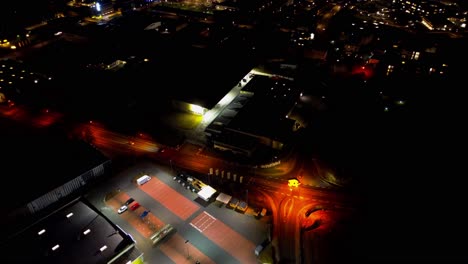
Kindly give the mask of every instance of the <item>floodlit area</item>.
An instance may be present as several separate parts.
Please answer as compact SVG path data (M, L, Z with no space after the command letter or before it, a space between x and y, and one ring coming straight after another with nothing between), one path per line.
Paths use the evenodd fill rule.
M113 190L113 184L107 184L90 195L93 204L106 207L105 214L118 225L124 227L135 240L139 249L144 252L144 258L147 263L154 263L169 259L175 263L186 263L188 256L203 263L256 263L256 258L254 251L255 245L264 240L267 231L266 222L258 220L252 215L245 213L240 213L225 207L220 207L210 197L217 195L217 190L207 185L198 192L194 192L187 187L187 182L177 181L175 174L162 166L151 163L140 163L125 170L114 178L115 183L121 187L119 191ZM143 185L138 185L134 180L143 170L146 175L151 175L152 179ZM124 212L118 211L131 197L132 201ZM139 208L131 209L134 203L139 203ZM170 225L170 231L165 230ZM157 247L152 246L156 241Z
M225 107L229 105L239 94L243 87L245 87L250 81L253 78L254 70L252 70L245 76L239 82L239 84L232 88L215 106L204 114L202 122L205 126L210 124L222 111Z

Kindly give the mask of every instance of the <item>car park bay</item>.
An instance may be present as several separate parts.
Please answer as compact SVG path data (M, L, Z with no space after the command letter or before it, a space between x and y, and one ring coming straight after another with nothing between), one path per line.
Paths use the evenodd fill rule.
M109 211L113 216L118 216L116 222L124 221L130 224L126 231L130 233L135 237L143 236L143 244L139 243L140 247L147 248L145 259L149 261L148 263L160 261L163 255L175 263L185 263L177 261L187 258L187 252L185 246L190 250L190 254L202 259L201 263L256 263L256 258L254 252L255 245L261 242L265 235L263 231L265 228L261 222L252 217L224 207L220 208L214 204L203 205L196 202L197 194L189 190L173 179L174 175L161 173L150 174L152 179L140 187L134 182L125 187L119 194L105 202L114 209ZM170 223L176 230L175 234L168 237L158 244L159 250L154 251L154 247L150 246L150 237L156 228ZM124 204L131 197L141 205L134 211L129 210L121 215L117 214L117 209ZM128 174L128 182L136 175ZM144 219L140 218L146 210L148 212ZM242 241L241 246L232 241ZM191 241L186 244L182 243L187 240ZM128 225L121 222L122 227ZM149 223L145 219L151 219ZM229 241L225 241L227 237Z

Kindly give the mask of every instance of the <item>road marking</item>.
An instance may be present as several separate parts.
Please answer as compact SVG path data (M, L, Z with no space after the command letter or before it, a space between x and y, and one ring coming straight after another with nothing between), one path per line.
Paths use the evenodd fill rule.
M218 220L210 214L206 212L203 212L214 220Z
M212 225L215 221L211 221L204 229L203 227L203 231L204 231Z
M202 233L204 231L210 227L217 219L208 213L207 212L203 212L203 214L200 214L198 219L190 224L200 232Z
M192 223L189 224L196 229L201 233L203 233L203 231L201 230Z
M204 223L208 223L206 222L211 220L206 218L205 218L203 222L199 225L200 227L200 228L206 224ZM198 226L198 223L197 224Z

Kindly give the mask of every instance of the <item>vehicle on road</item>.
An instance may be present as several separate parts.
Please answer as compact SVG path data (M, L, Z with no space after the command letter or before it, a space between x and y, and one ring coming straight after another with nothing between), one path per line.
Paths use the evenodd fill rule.
M254 251L255 255L257 256L261 255L260 254L264 249L270 242L268 239L265 239L261 244L257 245Z
M122 214L123 212L127 211L128 207L125 205L121 206L118 210L118 214Z

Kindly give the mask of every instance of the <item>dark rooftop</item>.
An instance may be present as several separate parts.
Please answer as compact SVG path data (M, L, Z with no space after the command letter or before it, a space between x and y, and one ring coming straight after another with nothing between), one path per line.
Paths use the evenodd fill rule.
M17 234L2 245L2 251L9 254L3 254L2 258L5 263L47 263L51 264L58 263L106 263L125 249L134 243L130 237L116 226L110 222L103 216L83 202L79 200L73 202L34 224Z
M246 90L254 92L254 96L239 112L233 120L229 124L227 128L269 137L276 139L284 140L292 129L294 121L287 118L286 116L298 97L300 91L290 81L282 79L277 79L260 76L255 76L253 80L247 85Z

